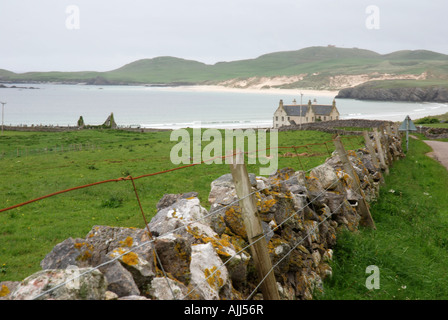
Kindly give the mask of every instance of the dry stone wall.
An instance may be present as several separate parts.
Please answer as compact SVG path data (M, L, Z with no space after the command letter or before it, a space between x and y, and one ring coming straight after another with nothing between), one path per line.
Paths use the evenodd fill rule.
M448 137L448 129L446 128L439 128L425 127L421 127L423 128L418 128L418 132L422 133L429 139L447 139Z
M83 238L68 239L58 244L41 262L42 270L19 283L14 284L15 289L8 295L8 299L68 299L158 299L217 300L262 299L262 295L256 289L259 283L231 175L227 174L212 182L208 200L210 204L209 211L202 206L195 192L176 195L165 195L157 206L158 212L147 225L151 235L144 229L96 226ZM338 234L342 229L355 231L359 229L361 218L357 203L363 196L369 201L376 200L383 175L384 169L375 165L367 149L348 150L348 157L360 180L363 191L354 189L352 180L345 170L336 152L323 163L308 173L285 168L268 177L261 177L249 174L254 197L265 236L261 241L266 241L281 299L289 300L296 299L311 300L315 292L324 290L323 281L332 275L331 261ZM389 136L383 150L392 159L403 157L400 137ZM72 285L73 271L79 272L76 285Z

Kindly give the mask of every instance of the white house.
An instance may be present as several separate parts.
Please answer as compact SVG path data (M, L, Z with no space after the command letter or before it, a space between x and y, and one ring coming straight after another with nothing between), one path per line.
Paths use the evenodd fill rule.
M307 105L298 105L294 99L293 104L289 105L284 105L282 100L280 100L279 106L274 114L273 121L273 127L278 128L282 126L296 125L313 122L320 121L324 121L339 120L339 113L337 109L335 100L334 99L332 105L324 105L312 104L310 99Z

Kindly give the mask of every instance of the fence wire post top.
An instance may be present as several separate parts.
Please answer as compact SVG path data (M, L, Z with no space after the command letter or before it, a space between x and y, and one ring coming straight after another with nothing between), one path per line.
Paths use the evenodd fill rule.
M275 277L271 271L272 265L266 241L256 241L265 237L262 226L257 214L258 212L253 195L251 195L251 186L247 168L244 162L244 155L238 151L236 157L243 161L230 164L230 169L234 183L236 193L240 200L239 202L246 231L248 240L252 247L250 247L259 279L261 283L261 289L265 300L279 300L280 298Z
M343 145L339 136L334 139L334 142L337 152L342 163L345 171L349 174L353 182L356 189L360 191L361 199L359 202L359 206L361 218L362 223L369 228L376 229L375 225L373 220L363 191L362 192L361 183L359 177L353 167L347 155L347 153Z

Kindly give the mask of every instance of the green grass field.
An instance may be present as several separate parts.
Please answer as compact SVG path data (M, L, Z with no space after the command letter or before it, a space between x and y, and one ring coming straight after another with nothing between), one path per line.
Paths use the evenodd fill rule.
M108 130L84 130L79 132L45 133L5 132L4 136L0 136L0 152L8 155L0 160L0 208L4 208L58 191L95 182L129 176L137 176L182 166L172 164L170 160L170 150L178 141L170 141L170 132L138 133ZM144 228L144 223L130 180L99 185L62 194L18 208L0 213L0 281L11 280L21 280L40 269L39 263L52 249L56 244L68 238L84 237L94 225L103 225ZM228 165L224 164L204 164L141 179L135 181L144 210L148 220L156 213L156 203L167 193L198 192L203 206L208 209L208 198L211 182L222 175L230 172ZM296 152L311 155L301 157L301 162L295 157L282 156L288 152L295 152L290 149L279 149L279 168L291 167L296 170L309 169L322 163L335 148L330 142L327 148L323 145L300 148ZM331 140L331 134L309 131L279 132L279 146L296 146ZM57 151L43 152L17 157L15 150L19 148L49 148L53 146L69 145L75 143L96 145L95 149L84 149L80 151ZM348 150L361 146L362 138L346 139ZM260 163L248 165L248 170L258 175ZM209 142L202 142L204 147Z
M424 124L422 125L426 127L439 128L448 128L448 123L439 123L437 124Z
M414 123L419 126L421 125L426 127L439 128L448 128L448 113L447 113L439 115L429 116L415 120Z

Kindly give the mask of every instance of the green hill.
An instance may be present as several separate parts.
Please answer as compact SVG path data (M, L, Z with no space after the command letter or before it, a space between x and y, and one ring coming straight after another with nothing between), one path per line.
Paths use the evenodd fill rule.
M200 62L172 57L159 57L151 59L143 59L128 64L118 69L104 73L105 78L110 80L136 82L151 83L191 82L202 81L212 76L210 72L210 66Z
M390 60L445 60L447 59L447 55L442 54L426 50L413 50L415 51L407 50L400 50L402 51L398 51L388 54L384 55L383 57Z
M331 88L339 89L337 84L332 84L331 79L336 76L344 76L369 75L373 81L382 75L413 75L417 76L426 73L426 79L448 80L448 55L424 50L404 50L382 55L372 51L354 48L340 48L329 46L327 47L311 47L293 51L276 52L262 55L257 58L226 62L221 62L211 65L196 61L167 56L140 60L127 64L120 68L105 72L86 71L82 72L30 72L19 74L13 73L6 70L0 70L0 81L21 81L80 82L96 84L172 84L176 83L185 84L217 84L222 81L233 79L246 79L252 77L265 77L302 75L303 79L295 83L289 83L282 87L325 89Z

